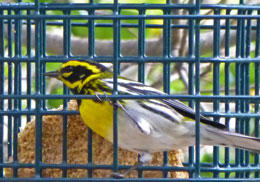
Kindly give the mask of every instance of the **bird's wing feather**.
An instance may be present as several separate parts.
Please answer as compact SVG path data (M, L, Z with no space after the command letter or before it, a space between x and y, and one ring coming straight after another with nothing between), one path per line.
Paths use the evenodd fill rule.
M121 89L122 90L122 94L131 94L135 95L139 94L144 95L164 95L165 93L160 91L156 89L145 85L139 82L130 81L125 79L119 79L121 78L118 79L119 93ZM180 113L184 116L189 118L194 119L196 114L194 110L183 103L177 100L173 99L161 99L160 101L164 104L166 104L176 111ZM226 129L226 126L220 123L214 121L205 117L202 115L200 115L200 122L220 129ZM105 81L112 84L113 82L111 79L109 80Z
M195 115L196 115L194 110L189 107L181 102L177 100L171 99L162 99L163 102L166 103L177 111L184 115L185 116L192 119L195 119ZM200 122L220 129L226 129L226 126L222 124L211 120L207 118L202 115L200 115Z
M118 102L117 105L124 113L125 111L125 113L134 123L142 133L148 133L144 127L140 124L140 120L139 122L138 119L133 115L129 112L127 110L123 105Z

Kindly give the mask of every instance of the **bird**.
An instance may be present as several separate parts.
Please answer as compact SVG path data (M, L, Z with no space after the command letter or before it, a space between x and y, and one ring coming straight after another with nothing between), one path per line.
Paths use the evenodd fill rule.
M140 155L138 163L121 174L115 172L112 176L116 178L122 178L132 170L149 163L152 159L152 154L156 152L166 151L186 148L195 145L195 139L196 135L195 128L195 111L180 101L175 99L147 99L143 98L137 99L118 99L114 102L107 97L113 94L113 72L109 69L100 63L88 60L70 60L63 63L59 69L55 71L46 72L44 76L53 77L61 81L70 89L73 94L82 95L93 95L95 99L77 99L80 114L85 124L100 136L113 143L113 107L117 106L118 110L118 144L120 148L136 152ZM229 131L225 125L214 121L200 114L200 144L205 145L218 145L234 147L242 149L246 149L255 153L260 153L260 138L245 135ZM117 82L118 95L132 95L136 96L159 95L167 95L166 93L137 81L130 80L124 77L118 75ZM101 98L100 95L106 96ZM190 120L184 119L189 117Z

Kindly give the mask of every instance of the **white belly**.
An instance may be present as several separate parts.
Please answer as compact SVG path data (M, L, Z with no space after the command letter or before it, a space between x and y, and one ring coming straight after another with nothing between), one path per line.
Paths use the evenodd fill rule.
M120 147L130 150L140 152L156 152L183 148L189 145L193 145L194 141L189 140L182 134L187 133L191 130L189 130L178 123L165 118L158 114L151 112L147 113L142 107L136 107L132 106L127 108L128 113L135 117L136 115L136 119L143 130L131 119L127 113L120 109L118 111L118 143ZM185 142L185 146L183 145Z

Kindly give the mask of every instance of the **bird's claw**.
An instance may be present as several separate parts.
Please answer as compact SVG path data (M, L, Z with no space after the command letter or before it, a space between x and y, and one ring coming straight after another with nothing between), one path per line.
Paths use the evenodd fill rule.
M107 101L111 104L112 103L111 99L108 98L108 95L105 91L103 95L105 96L104 98L100 98L99 95L102 95L102 94L95 92L95 94L97 101L102 102Z
M110 105L120 107L121 107L123 106L115 101L115 102L109 98L107 93L105 92L103 93L104 97L105 98L100 98L99 95L103 95L97 92L95 92L96 99L97 101L103 103L101 102L107 101Z
M103 101L99 96L100 94L96 92L95 91L96 100L100 102L104 102Z

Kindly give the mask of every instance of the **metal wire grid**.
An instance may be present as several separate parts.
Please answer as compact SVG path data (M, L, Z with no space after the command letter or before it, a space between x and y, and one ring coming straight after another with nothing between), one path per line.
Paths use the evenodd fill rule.
M67 158L66 150L63 150L63 164L42 164L41 140L42 134L42 116L48 114L64 114L63 129L64 133L63 142L63 148L66 149L66 135L67 115L79 112L66 111L66 101L71 98L94 98L90 96L69 95L68 90L64 88L64 95L46 95L46 84L42 74L45 70L47 62L61 62L72 59L83 58L106 62L113 62L114 76L114 94L111 99L170 98L190 100L190 106L196 109L196 132L199 133L199 126L200 102L205 101L213 102L213 112L205 112L204 115L213 117L217 120L221 117L225 117L228 125L231 117L236 117L236 131L249 134L249 118L255 118L255 136L258 137L259 123L259 68L260 6L245 5L242 0L239 5L218 5L200 4L199 0L192 4L172 4L168 1L164 4L121 4L115 0L113 4L97 4L92 1L87 4L45 4L35 0L35 3L28 3L0 4L0 119L0 179L7 181L22 181L26 179L19 179L17 173L19 168L30 167L35 168L36 176L25 180L32 181L103 181L103 179L91 179L93 169L111 169L115 170L128 168L118 164L117 147L117 132L114 133L114 160L113 165L92 165L92 151L89 149L89 163L84 165L66 164ZM186 181L244 181L253 173L255 177L246 180L251 181L259 180L259 156L255 154L253 165L249 161L249 152L236 149L235 156L235 163L230 163L230 155L229 148L225 148L225 163L220 163L219 158L219 148L214 146L213 163L200 163L200 136L196 135L196 148L189 147L189 161L184 163L184 167L173 167L167 166L167 152L164 153L164 166L145 166L140 169L138 179L131 179L131 181L142 181L142 170L161 170L166 178L168 170L187 170L191 177ZM163 62L163 75L164 91L170 94L170 87L171 63L184 62L189 65L189 95L151 96L125 96L117 95L117 76L121 62L138 62L138 80L144 82L145 62ZM32 116L36 116L36 155L35 164L19 164L17 158L17 139L21 118L24 114L29 122ZM64 31L63 56L46 56L46 29L48 25L62 26ZM89 31L88 37L89 43L88 56L71 56L71 26L87 26ZM113 27L113 56L95 56L95 27ZM146 57L145 52L145 28L161 28L163 32L163 54L159 57ZM138 27L138 56L121 56L121 42L120 35L122 27ZM189 49L187 57L177 57L171 54L171 31L178 28L187 29L189 36ZM213 96L205 96L200 94L200 63L213 63ZM202 29L211 29L214 34L213 57L200 57L200 34ZM225 96L220 95L220 63L225 63L225 75L230 75L230 64L236 63L236 84L235 95L230 95L229 76L225 77ZM66 171L71 168L81 168L88 169L89 179L66 179ZM46 99L64 99L64 111L47 111L46 106ZM41 171L45 168L59 168L63 170L63 178L41 178ZM4 119L7 115L8 131L8 156L12 156L14 163L7 163L4 159ZM249 68L250 64L255 64L255 96L250 96ZM230 57L230 30L237 30L235 59ZM225 31L225 59L220 57L220 30ZM26 25L27 40L26 55L22 55L22 25ZM26 63L27 87L26 93L22 93L22 63ZM254 58L250 57L250 51L251 41L250 36L252 31L256 31L255 52ZM138 11L139 15L126 16L120 14L123 9L134 9ZM13 178L4 178L3 169L7 167L13 167ZM163 10L163 15L146 15L145 12L149 9L159 9ZM145 24L146 19L163 19L163 25ZM186 9L189 15L177 15L171 14L171 9ZM173 25L171 19L188 19L188 25ZM113 11L112 15L95 15L95 10L104 9ZM144 179L148 181L185 181L181 179L175 179L164 178L160 179ZM201 9L214 9L214 15L200 15ZM89 15L71 15L72 10L86 10ZM200 172L213 172L213 178L200 178ZM45 13L49 10L61 10L63 15L49 15ZM205 19L213 19L214 25L201 25L201 21ZM236 103L236 113L230 113L230 100ZM114 131L117 131L117 108L114 108ZM131 24L121 23L125 19L131 19L138 20L138 24ZM225 113L219 113L219 106L221 102L225 102ZM113 20L113 23L95 23L99 19ZM35 41L31 44L33 24L35 28ZM75 19L80 20L88 19L88 23L70 22ZM254 104L255 113L250 113L250 103ZM23 99L27 100L26 108L21 107ZM237 20L236 26L230 24L231 19ZM89 148L91 147L91 131L89 131ZM221 173L225 173L225 178L217 179ZM35 79L31 78L33 67L35 71ZM5 38L4 28L8 29L7 38ZM230 12L234 10L239 11L235 16ZM36 104L34 108L30 103L33 99ZM220 25L220 20L225 20L225 25ZM235 173L235 178L230 178L231 172ZM7 75L8 85L3 84ZM223 10L227 11L225 15L219 13ZM256 20L256 25L252 25L252 20ZM9 102L6 110L5 101ZM4 52L7 45L8 53ZM123 182L130 179L122 179ZM116 179L108 179L112 181Z

